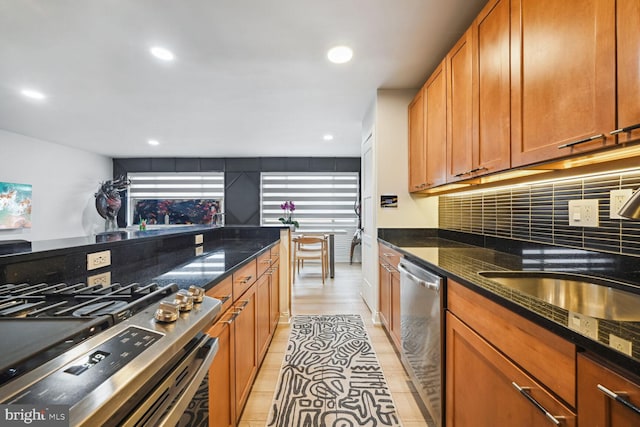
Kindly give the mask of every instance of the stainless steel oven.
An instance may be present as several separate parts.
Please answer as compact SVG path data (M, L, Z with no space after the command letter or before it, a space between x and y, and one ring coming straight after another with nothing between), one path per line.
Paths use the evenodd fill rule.
M92 293L82 286L78 288L62 284L38 289L9 285L0 286L0 330L20 331L21 325L31 325L24 330L44 330L50 332L37 336L43 343L17 343L18 351L2 357L0 367L1 371L0 400L2 404L29 404L64 405L69 408L69 425L74 426L172 426L176 424L202 382L218 349L217 341L202 332L213 322L222 307L220 301L203 295L203 289L178 290L177 286L117 286L114 290L95 289ZM21 312L20 317L8 317L2 306L13 308L10 313ZM66 289L67 296L51 294L56 290ZM63 315L55 317L54 311ZM34 356L38 362L30 362Z
M442 308L443 304L441 290L442 278L418 265L402 259L399 265L400 276L401 350L402 361L422 401L428 412L430 427L439 427L443 425L443 413L442 379L443 375L442 350Z

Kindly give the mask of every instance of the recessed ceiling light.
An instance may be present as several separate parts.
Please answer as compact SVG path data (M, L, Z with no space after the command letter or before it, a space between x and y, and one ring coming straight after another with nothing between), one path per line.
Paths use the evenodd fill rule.
M160 145L159 144L159 141L154 139L151 139L147 141L149 145L156 146Z
M155 46L150 49L151 54L157 58L166 61L171 61L175 59L175 57L173 53L167 49L159 46Z
M334 136L330 134L325 134L323 137L324 140L327 141L332 141L334 138Z
M41 100L45 99L46 95L43 93L39 91L31 89L24 89L20 91L22 95L32 99Z
M334 63L340 64L348 62L352 59L353 55L353 51L350 47L346 46L337 46L332 48L328 51L327 56L330 61Z

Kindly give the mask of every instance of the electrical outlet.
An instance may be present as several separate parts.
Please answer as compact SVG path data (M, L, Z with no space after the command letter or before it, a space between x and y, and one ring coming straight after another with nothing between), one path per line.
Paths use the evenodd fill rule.
M87 254L87 270L92 270L108 266L111 264L110 250L109 250L99 252Z
M201 246L197 246L195 249L195 256L198 256L203 254L203 247Z
M632 342L619 337L613 334L609 334L609 346L613 348L630 356L632 356Z
M108 271L103 273L87 277L87 284L90 286L101 285L99 286L105 287L110 286L111 282L111 272Z
M569 226L594 227L599 227L599 204L598 199L583 199L579 200L569 200Z
M598 320L594 318L576 313L572 312L569 312L568 321L568 326L569 328L593 339L596 340L598 339Z
M195 244L198 245L203 243L203 235L201 234L197 234L199 235L195 235Z
M617 214L622 207L633 194L633 190L629 189L621 189L617 190L612 190L610 193L610 210L609 219L623 219L625 218Z

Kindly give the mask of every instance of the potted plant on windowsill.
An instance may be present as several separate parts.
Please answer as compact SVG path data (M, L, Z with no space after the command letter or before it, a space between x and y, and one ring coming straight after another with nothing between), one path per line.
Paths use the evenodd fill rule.
M278 218L280 222L290 227L291 231L295 231L299 227L299 223L293 219L293 213L295 210L295 205L293 201L284 201L280 206L284 213L282 217Z

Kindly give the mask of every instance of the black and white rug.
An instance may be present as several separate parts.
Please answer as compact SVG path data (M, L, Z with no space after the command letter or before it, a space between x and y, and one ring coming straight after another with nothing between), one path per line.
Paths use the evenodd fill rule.
M356 427L401 426L390 392L360 315L315 315L295 316L292 320L290 336L273 401L267 423L268 427Z

